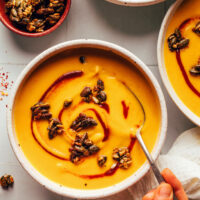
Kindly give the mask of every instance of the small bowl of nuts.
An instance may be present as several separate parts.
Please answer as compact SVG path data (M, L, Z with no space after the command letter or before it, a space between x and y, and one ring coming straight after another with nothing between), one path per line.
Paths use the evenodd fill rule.
M46 35L50 33L60 26L68 14L70 9L71 0L0 0L0 19L4 25L12 31L16 33L24 36L33 37L38 37Z

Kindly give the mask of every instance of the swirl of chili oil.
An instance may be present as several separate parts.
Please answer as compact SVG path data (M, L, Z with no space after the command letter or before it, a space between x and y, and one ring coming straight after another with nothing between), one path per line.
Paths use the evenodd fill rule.
M71 80L75 78L81 77L83 74L83 72L81 71L75 71L71 72L64 74L54 81L43 94L39 100L39 102L43 101L50 91L55 87L61 82L65 80ZM79 177L83 178L88 179L100 178L106 176L111 176L115 174L119 167L118 163L117 163L109 169L103 173L99 174L88 175L84 175L76 174L72 172L68 171L67 172ZM110 132L109 128L107 127L106 126L98 112L94 109L91 108L87 110L89 110L93 111L101 124L103 128L104 132L104 137L103 139L104 143L107 139L108 140ZM31 129L34 140L39 144L39 146L49 154L52 156L56 157L57 159L69 161L69 159L68 158L64 158L54 154L46 149L46 148L42 146L42 145L35 136L35 134L33 128L33 119L31 119ZM130 152L131 152L133 148L137 138L131 137L129 146L128 147ZM105 103L99 106L106 111L108 114L110 111L110 109L108 104ZM61 119L64 109L62 109L59 113L59 119Z

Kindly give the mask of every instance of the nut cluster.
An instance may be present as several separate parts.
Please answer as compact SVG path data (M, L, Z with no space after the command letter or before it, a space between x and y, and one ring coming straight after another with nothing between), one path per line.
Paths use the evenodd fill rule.
M80 96L84 98L83 99L85 102L90 103L92 101L96 104L101 104L106 101L107 97L107 96L104 90L104 83L103 81L99 79L96 86L94 86L93 90L89 87L85 87L82 91L80 95Z
M5 5L5 10L8 15L10 20L18 27L28 32L42 32L47 29L56 24L60 18L64 10L65 6L64 0L8 0Z
M104 166L107 160L107 156L103 155L101 155L97 157L97 161L99 166L102 167Z
M115 148L113 151L112 158L117 161L118 161L120 169L121 168L126 169L130 167L132 163L132 160L129 149L126 147L123 147L119 148Z
M57 119L51 119L49 124L48 129L47 127L49 139L53 139L54 137L58 135L62 135L65 131L64 130L63 124Z
M8 189L8 188L13 186L14 180L12 176L11 175L7 175L7 174L3 176L0 178L0 185L1 185L3 189Z
M37 103L33 106L31 107L32 115L32 119L35 120L49 120L52 116L53 115L49 112L50 106L48 103L38 102L40 103Z
M189 44L189 39L183 38L179 29L176 29L175 32L168 37L168 44L169 48L172 52L177 50L182 49L188 46Z
M196 33L199 37L200 35L200 20L193 29L192 29L194 33Z
M72 129L76 131L77 132L81 131L81 130L96 126L97 126L97 122L91 117L86 116L86 114L82 113L80 113L78 117L73 121L70 127Z
M92 142L94 141L92 141L88 138L88 134L86 133L82 134L84 135L77 133L79 134L76 134L75 140L71 147L70 147L69 151L71 152L70 159L72 163L78 164L81 160L82 158L90 156L95 154L101 149Z

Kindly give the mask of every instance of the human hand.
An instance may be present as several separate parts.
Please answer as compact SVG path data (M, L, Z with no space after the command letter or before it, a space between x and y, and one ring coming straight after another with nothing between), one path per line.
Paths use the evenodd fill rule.
M143 198L143 200L173 200L173 190L178 200L188 200L188 198L183 188L181 183L172 172L172 171L167 168L166 168L161 173L166 182L167 183L162 183L155 189L146 194Z

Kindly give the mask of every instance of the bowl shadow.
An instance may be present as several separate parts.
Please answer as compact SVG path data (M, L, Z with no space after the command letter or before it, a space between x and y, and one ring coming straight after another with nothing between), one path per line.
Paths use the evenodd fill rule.
M98 1L100 0L90 0L90 2L96 10L98 14L111 26L118 31L124 32L124 33L132 35L132 34L136 35L140 35L147 34L149 33L158 31L160 28L161 22L164 16L165 10L165 4L164 2L156 5L151 6L137 7L129 7L117 5L111 3L104 0Z

